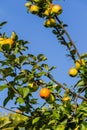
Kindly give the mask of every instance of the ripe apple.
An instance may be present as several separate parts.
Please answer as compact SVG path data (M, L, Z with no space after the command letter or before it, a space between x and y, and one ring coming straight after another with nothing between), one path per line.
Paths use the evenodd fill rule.
M33 14L38 14L39 10L39 7L36 5L31 5L29 9L29 11Z
M39 94L41 98L46 99L50 96L50 90L47 88L45 87L41 89Z
M52 8L51 13L55 15L58 15L62 13L62 7L60 5L56 4L52 6Z

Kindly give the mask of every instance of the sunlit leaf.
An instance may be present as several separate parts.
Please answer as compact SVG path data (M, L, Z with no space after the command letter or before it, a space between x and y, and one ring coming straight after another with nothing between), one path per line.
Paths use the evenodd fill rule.
M43 55L43 54L39 54L37 57L38 61L44 61L48 59Z
M26 97L29 93L29 88L23 88L23 98L27 98Z
M21 104L25 103L24 102L23 98L20 97L16 99L17 103Z
M40 117L37 117L32 120L32 124L33 124L37 123L40 119Z

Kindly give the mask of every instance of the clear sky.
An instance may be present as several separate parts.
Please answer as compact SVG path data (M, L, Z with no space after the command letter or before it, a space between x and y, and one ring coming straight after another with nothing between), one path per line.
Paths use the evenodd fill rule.
M52 34L51 29L48 29L43 26L44 19L42 19L38 17L31 14L27 14L26 10L27 10L24 5L26 2L26 0L13 0L15 1L9 0L0 0L0 22L4 21L2 20L8 21L8 24L3 27L2 32L6 32L10 37L12 31L15 31L19 36L19 38L30 41L30 48L29 52L34 54L36 55L40 53L43 53L48 59L47 63L51 66L55 65L58 68L52 72L55 79L59 81L59 82L66 83L71 86L71 84L76 80L72 78L67 75L69 68L73 66L73 63L71 59L66 57L66 54L67 52L65 47L61 46L57 40L56 36ZM81 54L85 52L87 52L87 37L86 39L87 31L87 0L64 0L66 1L60 0L55 0L55 3L57 3L61 5L63 9L63 13L59 16L62 21L63 19L64 23L68 24L68 28L67 29L74 42L75 42L78 49L80 53Z

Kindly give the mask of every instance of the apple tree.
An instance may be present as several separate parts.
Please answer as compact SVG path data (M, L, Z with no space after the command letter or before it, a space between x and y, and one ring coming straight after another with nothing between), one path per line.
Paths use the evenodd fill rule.
M56 36L60 44L67 48L67 55L72 59L74 63L74 67L71 67L68 73L72 78L78 79L78 81L71 87L66 84L61 84L60 82L56 81L51 72L57 67L53 66L50 67L46 62L48 58L43 54L34 55L29 53L29 42L25 40L19 38L15 31L9 36L5 33L1 33L0 40L0 56L1 54L0 61L0 91L7 90L7 95L3 101L3 106L0 107L11 112L6 115L0 115L0 129L5 130L61 130L87 130L87 53L80 55L77 48L75 44L66 30L67 24L66 24L60 20L59 16L61 16L63 12L62 11L62 7L58 4L54 4L53 0L28 0L25 4L28 13L32 13L32 14L45 19L44 27L52 29L52 33ZM7 103L11 100L15 104L10 109L6 107ZM40 97L43 101L42 105L39 102L39 98L37 99L34 94L39 92ZM0 27L7 23L5 22L0 23ZM67 41L66 39L67 36ZM79 101L80 98L80 103Z

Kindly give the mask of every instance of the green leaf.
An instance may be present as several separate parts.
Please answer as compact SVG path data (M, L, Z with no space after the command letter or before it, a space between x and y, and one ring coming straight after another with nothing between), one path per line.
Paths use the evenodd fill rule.
M51 32L56 35L58 35L58 32L54 30Z
M2 85L0 85L0 91L3 91L4 89L10 87L6 84Z
M54 124L55 122L55 120L50 120L52 121L49 121L48 125Z
M32 54L28 54L28 57L34 60L36 60L36 56L35 56Z
M47 71L49 68L50 67L46 64L42 64L41 67L44 67Z
M10 76L15 76L15 74L12 68L11 67L7 67L7 68L0 69L0 70L5 77Z
M19 63L22 63L27 60L27 56L20 56L19 59Z
M58 125L56 129L54 130L65 130L65 126L63 125Z
M26 98L29 93L29 88L23 88L23 98Z
M32 124L33 124L37 123L40 119L40 117L37 117L32 120Z
M11 39L16 40L18 39L18 37L16 33L14 32L12 32L11 37Z
M83 130L87 130L87 123L85 122L80 124L80 129Z
M8 21L5 21L0 23L0 29L1 27L1 26L5 25L7 22Z
M3 103L3 104L5 107L7 103L14 98L14 92L12 88L9 88L8 90L8 94Z
M0 125L0 129L2 129L6 128L6 125L7 127L10 123L11 125L11 121L7 120L5 120L1 126L1 122Z
M75 87L84 86L85 85L84 81L80 80L75 84L74 88Z
M43 54L39 54L37 57L38 61L44 61L48 59L43 55Z
M81 56L81 58L87 58L87 53L83 53Z
M19 93L24 97L22 98L26 98L29 93L29 88L25 87L21 88L22 87L18 87L18 89Z
M7 106L6 105L10 99L9 95L7 98L6 97L3 103L3 106Z
M56 66L53 66L48 70L51 71L54 69L56 69Z
M37 77L38 78L39 78L47 73L43 71L41 72L40 72L34 75Z
M76 50L74 49L70 51L70 52L72 56L76 54Z
M24 102L23 98L19 97L15 100L20 104L23 104Z
M33 71L37 69L40 70L42 70L41 66L38 64L34 64L36 65L33 65L32 69Z
M34 99L34 98L30 100L30 103L33 104L37 104L37 99Z

